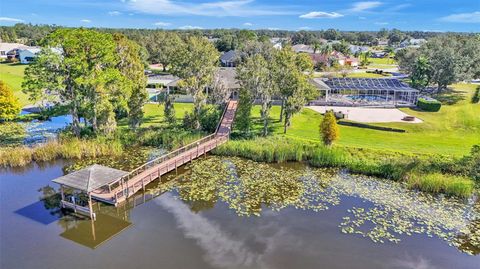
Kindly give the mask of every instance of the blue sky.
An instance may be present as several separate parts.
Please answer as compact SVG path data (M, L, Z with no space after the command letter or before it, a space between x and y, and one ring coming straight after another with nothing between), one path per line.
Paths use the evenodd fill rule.
M36 24L54 24L68 26L127 28L163 28L167 29L222 28L313 30L333 28L343 30L377 30L381 28L396 28L404 30L480 32L480 0L415 0L397 1L389 0L367 1L327 0L231 0L227 1L215 0L59 0L0 0L0 25L12 25L18 22L28 22Z

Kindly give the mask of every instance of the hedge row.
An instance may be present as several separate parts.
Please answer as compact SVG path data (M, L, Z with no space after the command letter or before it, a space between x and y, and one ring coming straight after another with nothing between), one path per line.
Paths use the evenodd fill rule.
M477 86L476 90L472 98L471 102L475 104L480 102L480 86Z
M421 98L419 98L417 104L418 107L424 111L435 112L439 111L441 107L441 103L439 101L435 100L428 100Z
M370 129L378 130L383 131L395 132L404 133L406 132L406 130L388 127L386 127L371 125L362 123L354 122L343 121L339 121L338 124L341 125L356 127Z

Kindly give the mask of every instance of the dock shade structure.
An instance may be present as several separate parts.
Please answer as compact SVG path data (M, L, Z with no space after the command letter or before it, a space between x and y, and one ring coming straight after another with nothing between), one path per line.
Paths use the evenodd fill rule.
M109 191L112 185L120 181L122 177L128 174L128 172L96 164L55 179L52 181L60 185L61 197L61 206L64 208L70 208L79 213L87 214L93 219L95 219L95 214L92 207L92 192L94 194L103 192L104 190ZM68 193L65 192L65 188L68 188L72 191Z
M391 107L404 106L408 107L416 105L419 91L412 88L398 79L392 78L331 78L327 79L315 78L311 82L320 92L322 97L312 103L319 105L363 106L368 106Z

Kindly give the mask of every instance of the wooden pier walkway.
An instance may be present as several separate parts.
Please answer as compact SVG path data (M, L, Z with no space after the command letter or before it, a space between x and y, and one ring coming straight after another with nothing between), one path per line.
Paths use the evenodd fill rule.
M216 132L192 143L146 163L130 172L116 181L91 192L90 194L92 199L115 205L123 202L140 190L144 190L146 185L167 173L177 169L181 166L203 155L220 145L228 141L237 106L237 100L230 100L225 109L218 126Z

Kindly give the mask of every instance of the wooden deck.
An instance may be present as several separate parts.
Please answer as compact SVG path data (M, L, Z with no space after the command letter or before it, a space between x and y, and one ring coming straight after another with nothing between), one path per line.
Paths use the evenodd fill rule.
M118 204L123 202L140 190L144 190L147 184L159 178L163 175L177 169L184 164L188 163L201 156L206 154L218 146L228 141L237 106L237 101L231 99L225 109L220 122L215 133L205 137L190 144L146 163L135 169L120 179L119 184L112 189L99 189L91 192L92 199L117 206Z

